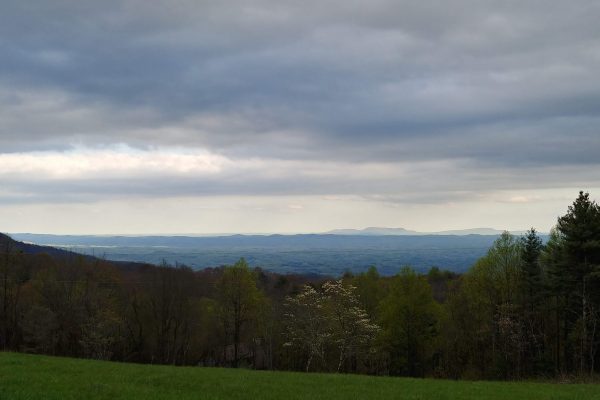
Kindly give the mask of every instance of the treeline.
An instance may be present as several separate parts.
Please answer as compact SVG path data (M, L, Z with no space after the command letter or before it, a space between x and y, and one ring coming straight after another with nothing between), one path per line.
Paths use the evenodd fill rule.
M140 266L125 269L105 261L75 256L69 257L23 254L8 237L0 242L0 346L6 350L146 363L217 366L458 378L512 379L594 374L599 357L600 332L600 207L582 191L544 244L533 228L523 238L504 233L475 265L463 276L433 268L426 274L419 274L407 266L394 277L381 277L374 267L359 275L345 274L340 280L277 274L249 267L243 259L232 266L195 271L183 266Z

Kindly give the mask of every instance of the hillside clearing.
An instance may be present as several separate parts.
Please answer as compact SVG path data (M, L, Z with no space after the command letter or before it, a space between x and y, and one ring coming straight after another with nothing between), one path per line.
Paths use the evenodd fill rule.
M559 384L516 382L479 382L377 377L329 374L313 374L188 367L154 366L7 353L0 353L0 399L125 399L350 399L508 399L512 400L557 399L600 399L600 385L584 384Z

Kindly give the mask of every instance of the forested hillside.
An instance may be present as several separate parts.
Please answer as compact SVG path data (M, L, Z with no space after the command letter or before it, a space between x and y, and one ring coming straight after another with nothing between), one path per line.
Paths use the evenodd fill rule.
M0 344L4 350L159 364L247 367L259 369L363 373L367 374L464 378L510 379L544 377L593 376L600 357L600 207L582 192L558 222L545 246L533 228L521 238L505 232L463 276L433 268L425 275L406 267L393 277L382 277L374 267L361 274L346 274L333 279L278 274L250 267L242 258L232 266L196 271L182 266L120 265L89 257L64 257L56 254L30 253L22 245L6 237L1 237L0 272Z

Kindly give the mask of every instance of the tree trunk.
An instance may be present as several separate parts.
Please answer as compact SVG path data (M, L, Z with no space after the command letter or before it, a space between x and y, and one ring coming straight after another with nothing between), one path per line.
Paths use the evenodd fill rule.
M345 356L344 358L345 350L343 346L340 350L339 360L337 370L338 374L341 370L341 368L343 364L344 360Z
M582 279L582 314L581 318L582 322L582 330L580 344L580 373L582 376L585 372L585 353L586 353L585 349L587 340L587 328L586 305L586 289L585 276Z
M306 372L309 372L310 367L313 357L313 352L311 351L309 355L309 357L307 361L306 368Z

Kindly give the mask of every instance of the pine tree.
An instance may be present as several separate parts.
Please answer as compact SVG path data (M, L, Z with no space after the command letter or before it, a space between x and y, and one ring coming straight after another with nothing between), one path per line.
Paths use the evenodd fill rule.
M522 246L522 271L521 275L523 279L524 299L526 303L533 307L537 306L543 299L542 283L543 284L542 272L540 264L540 257L543 247L542 240L537 234L535 229L531 228L524 237L521 238Z
M577 350L580 373L583 373L586 366L593 372L595 355L597 346L596 327L600 310L600 207L589 198L589 194L581 191L578 197L568 209L567 214L558 219L557 228L561 234L563 240L564 260L561 276L570 292L569 301L566 303L572 317L567 322L575 341L574 346Z
M525 344L523 361L525 374L530 375L536 370L543 361L544 345L544 310L544 300L548 294L544 286L542 270L540 263L540 258L543 248L543 244L535 229L531 228L521 239L521 278L522 296L521 301L522 319L525 330Z

